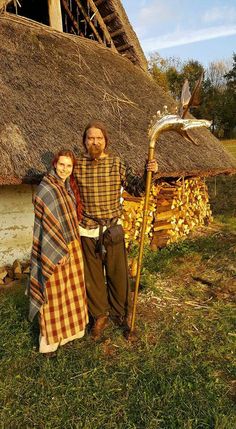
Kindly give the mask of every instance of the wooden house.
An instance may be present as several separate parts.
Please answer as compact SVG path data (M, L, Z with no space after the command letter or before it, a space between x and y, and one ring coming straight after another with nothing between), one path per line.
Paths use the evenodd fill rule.
M1 12L0 17L0 167L0 232L1 254L0 265L10 263L17 258L23 259L29 256L31 245L33 220L32 189L48 168L53 154L61 148L72 148L77 154L82 150L81 133L90 118L102 119L107 125L110 136L110 150L125 159L136 173L143 173L148 147L147 129L150 119L155 112L167 105L170 109L175 106L173 99L154 82L147 72L145 58L138 41L129 23L120 1L83 1L87 8L83 16L89 15L92 22L92 3L98 8L96 26L102 40L84 32L82 13L77 16L78 36L76 32L76 26L66 9L61 8L62 28L68 30L70 35L46 25L53 21L53 17L45 13L39 23L31 13L24 17L12 13L12 2L0 1ZM149 236L154 249L176 239L210 218L210 211L204 177L221 174L231 174L236 172L236 162L224 149L221 143L206 129L190 132L195 144L174 133L163 134L156 144L156 156L159 166L150 204ZM141 220L140 213L141 199L133 200L129 195L125 195L124 210L124 225L128 242L137 237ZM71 5L74 19L76 14L72 6L83 2L60 2ZM58 2L45 2L45 10L49 11L49 4ZM21 2L22 9L31 3L37 2Z

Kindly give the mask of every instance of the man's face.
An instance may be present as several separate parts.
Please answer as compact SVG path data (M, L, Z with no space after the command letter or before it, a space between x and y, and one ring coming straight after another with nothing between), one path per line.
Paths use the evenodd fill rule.
M72 158L64 156L60 156L56 164L55 165L55 169L58 176L65 182L65 180L72 174L73 166Z
M104 156L105 155L105 151L106 143L104 136L101 130L97 128L89 128L87 131L86 136L85 143L87 150L89 154L92 159L96 159Z

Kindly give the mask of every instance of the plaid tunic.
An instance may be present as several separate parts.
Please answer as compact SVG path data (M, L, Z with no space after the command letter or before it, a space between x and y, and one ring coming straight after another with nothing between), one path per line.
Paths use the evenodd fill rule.
M77 165L74 171L75 178L79 187L80 195L83 206L83 218L81 222L81 226L88 229L97 228L97 222L89 218L106 219L119 218L122 210L120 199L121 195L121 187L123 187L130 193L134 195L139 195L145 190L145 177L134 176L130 168L116 156L109 155L106 157L92 160L86 155L77 159Z

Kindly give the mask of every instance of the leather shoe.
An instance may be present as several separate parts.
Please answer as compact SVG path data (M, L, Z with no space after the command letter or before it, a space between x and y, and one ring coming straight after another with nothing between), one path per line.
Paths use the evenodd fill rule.
M57 352L48 352L46 353L42 353L43 356L48 359L55 358L57 357Z
M124 317L123 324L124 331L125 330L130 330L131 326L132 318L132 313L129 313L128 315Z
M100 339L103 333L103 332L107 327L109 323L109 320L107 316L102 316L98 318L94 324L91 331L91 335L92 339L96 341L96 340Z
M111 320L117 325L125 330L127 330L131 328L132 314L132 313L127 314L129 315L123 316L115 316L111 317Z

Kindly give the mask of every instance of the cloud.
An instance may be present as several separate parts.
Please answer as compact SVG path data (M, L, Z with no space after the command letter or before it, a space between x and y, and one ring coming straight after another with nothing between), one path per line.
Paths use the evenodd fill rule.
M163 3L157 2L159 3L155 3L151 6L144 7L140 9L139 16L140 21L142 21L144 25L145 25L150 22L158 20L159 21L165 20L164 21L171 19L171 9L168 4L169 3Z
M160 0L155 0L147 3L146 2L146 6L140 8L136 20L136 30L139 35L145 34L151 30L158 29L160 31L173 22L173 13L176 21L179 17L179 13L182 9L178 7L180 0L175 0L160 2Z
M206 23L221 22L235 22L236 18L236 8L234 7L226 6L223 6L219 7L214 7L205 11L202 18L202 22Z
M151 51L156 50L189 44L196 42L204 41L221 37L231 36L236 34L236 24L231 26L229 25L216 26L193 31L189 30L185 31L179 31L155 37L150 38L146 38L141 39L142 48L146 51Z

